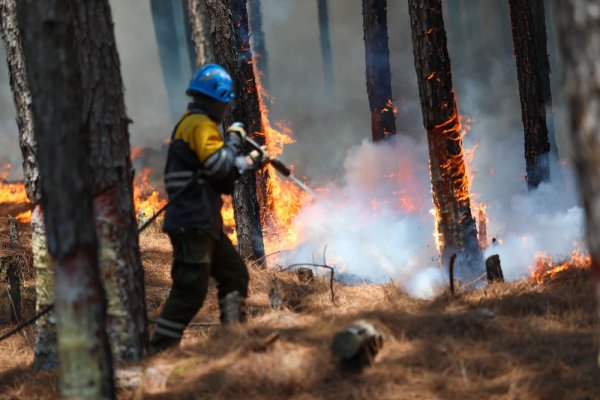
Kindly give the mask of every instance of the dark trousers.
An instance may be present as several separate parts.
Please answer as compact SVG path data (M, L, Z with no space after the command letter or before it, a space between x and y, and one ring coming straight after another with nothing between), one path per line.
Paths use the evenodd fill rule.
M172 288L157 324L157 333L175 338L181 335L187 325L201 307L207 294L209 278L211 276L216 280L219 300L223 298L228 294L237 291L242 298L247 296L249 277L247 267L229 239L224 234L220 242L200 231L187 231L181 232L169 233L173 248L174 261L172 269Z

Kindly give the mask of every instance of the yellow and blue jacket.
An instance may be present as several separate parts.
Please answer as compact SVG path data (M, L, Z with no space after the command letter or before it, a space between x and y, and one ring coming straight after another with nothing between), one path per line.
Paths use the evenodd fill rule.
M193 179L197 181L189 186L167 208L163 227L166 232L182 230L198 230L206 232L217 240L221 238L223 227L221 212L222 203L221 194L232 194L234 181L248 168L245 158L241 155L242 147L241 140L238 135L227 135L225 139L219 132L217 125L203 110L192 103L173 131L169 147L165 169L165 186L170 200Z

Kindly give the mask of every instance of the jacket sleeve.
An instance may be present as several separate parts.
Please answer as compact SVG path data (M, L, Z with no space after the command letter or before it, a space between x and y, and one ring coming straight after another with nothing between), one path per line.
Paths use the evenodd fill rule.
M242 149L241 140L238 135L226 135L226 139L223 140L217 129L212 126L203 124L199 124L189 142L189 146L196 155L203 165L203 175L214 180L235 179L240 175L246 172L249 167L245 158L241 153Z

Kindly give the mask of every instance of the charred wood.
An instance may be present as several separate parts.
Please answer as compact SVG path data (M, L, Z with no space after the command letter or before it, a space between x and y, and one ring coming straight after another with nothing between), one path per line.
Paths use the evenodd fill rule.
M550 180L550 154L551 147L556 148L556 143L551 144L547 121L548 112L551 113L550 74L547 50L543 0L509 0L515 59L516 60L522 116L525 138L525 154L528 189L536 189L540 183Z
M383 140L386 136L396 134L395 110L392 98L387 19L387 0L362 0L363 12L363 24L366 66L366 82L371 114L371 124L372 138L374 142Z
M489 283L496 282L504 282L504 278L499 255L496 254L491 256L486 259L486 265L487 279Z
M214 46L216 62L224 66L234 78L236 82L236 94L235 103L225 122L226 126L236 121L243 122L252 138L264 145L264 138L258 134L262 131L263 123L259 103L259 98L253 65L253 56L250 45L248 18L245 0L205 0L211 26L211 35ZM264 265L264 246L261 222L261 208L259 204L259 193L266 193L266 174L248 174L240 178L236 183L232 198L233 202L239 251L242 257L257 261ZM266 199L265 194L260 197Z
M329 7L328 0L317 0L318 15L320 39L324 80L324 85L327 95L331 95L333 92L333 67L329 23Z
M441 0L409 1L409 8L411 23L414 59L418 82L424 126L427 132L433 197L441 248L441 263L446 266L451 255L457 253L456 275L459 280L468 281L478 278L483 271L484 262L478 242L476 224L471 212L468 181L463 157L460 121L453 88L450 60L448 55Z

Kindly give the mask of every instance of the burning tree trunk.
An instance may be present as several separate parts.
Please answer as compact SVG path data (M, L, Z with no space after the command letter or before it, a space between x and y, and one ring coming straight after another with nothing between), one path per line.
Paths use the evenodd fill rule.
M195 49L195 67L199 68L205 64L214 62L214 55L212 42L210 34L210 21L207 14L206 5L204 0L188 0L188 6L189 24L191 27L193 41Z
M261 82L264 87L268 89L269 86L268 81L268 56L263 28L263 23L261 9L261 0L248 0L249 5L248 9L253 51L253 55L255 60L257 69L261 75Z
M88 157L89 153L88 133L79 118L83 112L81 76L77 64L77 52L73 39L75 32L71 17L69 0L21 0L18 4L19 23L23 28L23 44L27 70L37 72L29 77L31 88L41 178L42 203L47 232L49 250L54 259L56 275L55 304L57 319L59 356L61 368L61 392L63 398L115 398L110 348L105 331L105 302L98 264L98 246L94 221L91 170Z
M100 268L105 291L108 299L107 326L113 352L116 359L125 361L140 360L148 341L143 267L141 262L133 198L133 175L131 163L128 127L130 119L126 116L119 58L115 41L111 11L108 0L72 0L75 21L75 28L83 87L83 127L90 136L90 161L93 172L94 202L97 232L100 244Z
M550 180L550 164L549 154L551 147L546 119L547 115L547 102L551 102L549 76L549 65L546 47L543 0L509 0L515 56L516 60L523 122L525 135L525 153L528 189L537 188L540 183Z
M17 21L16 0L0 0L0 32L6 44L8 67L10 75L10 82L17 115L17 124L19 131L19 141L23 159L23 167L26 191L33 210L31 221L32 236L33 265L36 272L36 307L38 311L47 307L54 302L54 279L51 261L46 244L45 232L41 208L39 204L41 195L40 175L37 160L37 143L34 136L35 127L32 110L31 92L29 88L25 58L22 47L22 41ZM57 366L56 347L56 329L53 314L49 313L40 318L36 322L36 338L33 367L34 370L53 368Z
M264 145L264 137L255 135L262 130L263 123L260 111L259 99L253 66L253 61L249 35L248 16L246 6L246 0L206 0L207 9L211 22L211 34L214 46L216 61L227 69L235 79L236 96L235 104L225 123L229 124L235 121L242 121L254 139ZM258 175L259 187L257 191L257 174L247 174L239 179L236 183L233 195L233 201L237 235L240 254L244 257L256 260L264 258L264 247L258 198L258 192L266 194L266 175L262 174Z
M468 184L463 156L459 117L452 85L452 76L449 56L447 50L441 0L409 0L413 47L424 124L427 131L429 150L433 198L436 215L437 228L442 254L442 263L446 265L453 253L458 255L456 265L457 277L461 279L472 279L483 273L483 259L478 243L475 221L471 214Z
M318 14L320 37L321 50L322 54L323 68L325 88L327 93L331 95L333 88L333 71L332 56L329 27L329 23L328 0L317 0Z
M387 0L363 0L363 21L365 49L367 90L371 114L372 141L379 141L388 136L396 133L395 112L392 98L387 21Z
M191 76L189 65L194 62L190 58L188 43L191 39L191 32L188 39L186 35L186 22L184 10L188 8L181 5L183 0L151 0L150 3L161 65L172 117L177 118L183 113L185 106L184 88Z
M586 214L587 236L588 247L592 258L592 271L596 284L597 300L600 304L600 157L600 137L598 129L600 125L600 75L598 71L598 63L600 59L600 16L597 2L593 0L563 0L554 2L556 23L566 79L564 88L568 99L567 104L571 133L574 151L573 155Z

